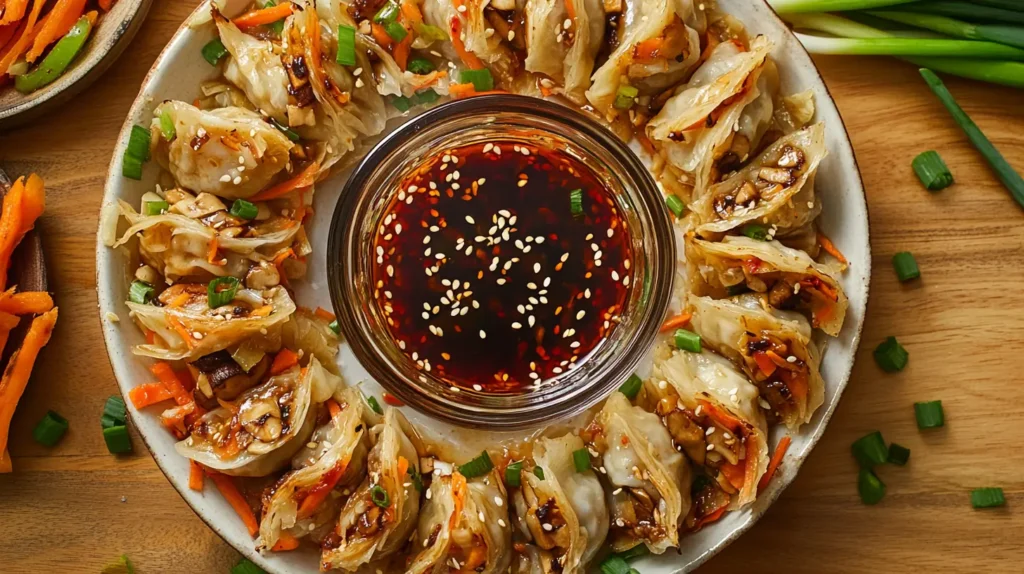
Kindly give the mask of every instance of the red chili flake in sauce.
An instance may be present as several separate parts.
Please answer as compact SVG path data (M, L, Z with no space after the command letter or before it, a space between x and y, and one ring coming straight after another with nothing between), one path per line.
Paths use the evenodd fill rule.
M520 393L578 366L605 341L616 325L635 279L630 263L633 247L618 207L598 176L584 164L566 152L504 140L447 150L425 161L403 180L381 220L373 246L373 297L397 346L418 366L456 387L491 393ZM582 214L572 213L571 193L582 189Z

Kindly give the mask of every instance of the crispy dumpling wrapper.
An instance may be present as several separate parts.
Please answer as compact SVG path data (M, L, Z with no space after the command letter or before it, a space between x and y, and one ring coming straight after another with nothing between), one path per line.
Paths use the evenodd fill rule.
M445 51L445 57L460 67L479 68L481 64L492 71L497 86L510 86L513 82L517 64L516 56L503 37L497 33L485 14L485 10L490 4L492 0L466 0L459 3L466 10L460 11L452 0L425 0L421 6L425 23L437 27L446 32L453 42L461 42L464 48L460 50L453 48ZM452 42L446 42L446 46Z
M446 574L451 571L477 572L483 574L500 574L506 572L511 562L511 529L507 521L508 511L507 498L499 475L494 471L485 476L468 480L456 470L451 474L434 476L420 513L417 533L413 540L412 550L415 554L406 570L406 574Z
M421 496L410 475L410 471L416 471L422 446L419 435L398 409L391 408L386 411L383 423L373 429L378 440L368 456L367 467L368 476L347 501L342 509L336 528L337 540L325 545L321 560L321 569L340 569L353 572L363 565L389 557L405 544L416 527Z
M526 71L543 74L561 86L565 96L577 104L586 104L585 92L590 86L590 76L594 69L595 59L604 37L605 17L601 0L527 0L525 7L526 45L527 57L524 63ZM565 21L571 22L567 29Z
M246 109L229 107L205 111L183 102L168 100L155 108L152 126L152 155L162 167L168 170L179 185L196 193L206 192L227 199L250 198L268 186L289 164L289 152L293 144L285 135L263 119L259 114ZM175 138L169 142L163 137L160 127L161 116L167 113L175 127Z
M754 502L758 484L768 465L767 426L759 400L759 389L729 360L708 350L696 353L674 349L662 344L656 352L652 374L643 391L646 396L641 399L651 411L661 417L673 440L693 463L701 467L731 495L731 508L739 508Z
M298 469L284 475L266 504L260 525L259 550L272 549L283 537L300 538L332 526L345 497L338 489L357 484L365 473L366 458L371 447L368 427L364 419L365 401L359 392L353 389L335 392L337 400L332 406L328 422L315 430L309 443L292 458L292 465Z
M762 296L764 302L776 309L797 309L810 315L812 326L820 328L830 336L837 336L841 330L848 305L847 298L831 267L814 261L805 252L787 247L776 241L761 241L741 236L727 236L720 242L709 242L697 239L690 240L687 245L687 259L697 272L691 273L693 293L721 298L726 297L729 289L744 286Z
M614 551L625 551L643 542L654 554L661 554L670 548L679 546L679 525L690 505L691 472L685 458L674 448L671 437L657 416L631 404L623 393L615 392L610 396L592 424L583 431L592 454L597 451L597 464L606 470L605 476L611 489L608 498L611 516L610 545Z
M729 299L716 300L706 297L691 297L692 325L707 346L737 363L757 386L761 395L768 403L775 414L791 429L797 429L803 424L809 422L824 400L824 383L819 371L820 355L816 346L811 340L811 327L803 316L793 312L764 310L758 297L750 294Z
M822 159L827 155L824 139L824 124L819 123L778 139L749 164L696 199L690 206L702 223L696 228L699 235L707 237L725 233L748 223L756 223L774 227L779 237L798 230L815 219L822 209L816 198L813 186L813 176Z
M135 354L165 360L192 360L234 346L251 339L265 351L276 350L279 346L279 334L281 326L295 312L295 305L285 289L278 287L263 291L239 289L230 303L215 309L209 308L206 284L181 284L172 285L161 293L160 299L164 306L126 302L135 321L143 328L153 333L152 341L132 348Z
M522 486L515 491L514 499L520 532L527 535L532 544L550 556L565 574L585 572L586 566L598 553L608 533L609 517L601 484L592 470L577 472L574 465L573 452L585 448L582 439L570 434L556 439L540 438L534 444L533 468L524 467L521 476ZM540 468L544 478L537 477L536 468Z
M233 476L265 476L287 465L294 454L307 442L315 427L316 409L312 407L314 394L333 394L342 384L340 379L326 370L314 359L306 369L295 366L242 393L238 398L204 414L192 427L190 436L174 445L178 453L216 471Z
M226 79L244 92L248 100L267 116L272 117L283 125L288 126L289 82L288 74L271 41L261 39L243 32L234 24L222 15L215 7L211 7L213 17L221 41L230 54L224 66L223 74Z

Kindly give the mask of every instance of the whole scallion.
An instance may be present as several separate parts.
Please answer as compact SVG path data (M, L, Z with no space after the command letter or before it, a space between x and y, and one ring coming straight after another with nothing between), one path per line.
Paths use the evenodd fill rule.
M987 41L1019 47L1024 47L1024 28L1011 26L976 24L964 22L945 16L925 13L888 10L879 10L866 12L874 16L920 28L930 30L954 37L972 40Z
M970 2L958 1L932 1L924 3L916 3L903 6L899 6L900 10L917 11L975 22L988 22L1000 24L1024 24L1024 11L1021 4L1015 5L1012 10L1007 7L997 7L981 5L976 0Z
M832 12L846 10L857 10L890 6L910 3L917 0L769 0L769 3L776 12L783 14L805 12Z

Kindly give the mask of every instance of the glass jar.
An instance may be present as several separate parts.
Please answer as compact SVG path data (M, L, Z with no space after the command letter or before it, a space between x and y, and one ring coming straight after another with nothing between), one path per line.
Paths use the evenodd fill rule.
M484 426L495 430L525 428L577 415L604 398L627 379L652 346L668 307L674 274L675 242L669 215L659 189L645 166L613 132L573 109L540 99L496 93L447 102L411 119L381 140L365 157L347 181L332 218L326 255L330 293L342 333L361 364L385 389L406 404L438 420L469 427ZM631 283L619 321L604 341L571 368L517 394L499 394L451 386L433 372L425 370L402 351L391 336L373 292L374 238L405 177L426 159L445 150L496 140L542 146L569 154L589 167L605 186L628 230L632 248Z

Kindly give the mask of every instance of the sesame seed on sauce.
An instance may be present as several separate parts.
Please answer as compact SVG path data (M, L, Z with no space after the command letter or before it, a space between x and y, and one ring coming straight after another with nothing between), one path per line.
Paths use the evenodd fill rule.
M495 141L439 151L412 169L396 189L379 222L371 248L376 257L372 272L376 308L398 348L420 368L443 380L452 389L512 395L540 388L562 373L577 366L606 340L618 323L606 319L622 314L628 297L632 242L617 205L599 177L584 163L562 151L511 141ZM583 214L574 216L570 196L575 188L583 191ZM501 155L502 146L517 153ZM452 353L472 349L451 360Z

